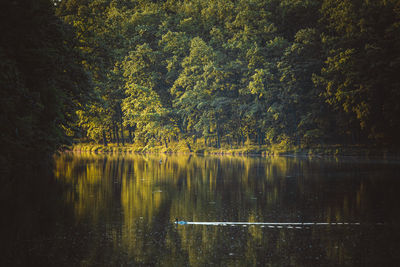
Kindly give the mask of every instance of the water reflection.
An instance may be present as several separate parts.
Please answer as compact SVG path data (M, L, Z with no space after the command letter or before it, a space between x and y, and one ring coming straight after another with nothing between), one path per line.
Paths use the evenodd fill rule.
M65 153L55 157L54 179L47 174L39 172L19 177L12 186L4 187L1 194L2 214L0 266L9 266L205 266L396 266L400 259L398 254L400 221L397 206L400 198L398 173L400 165L397 161L385 161L350 159L317 159L278 157L274 158L220 157L207 157L184 155L78 154ZM190 221L300 222L361 222L361 226L327 226L292 228L272 228L257 226L236 226L174 225L175 218Z
M218 157L149 155L91 154L63 154L56 158L55 177L68 187L63 192L63 198L67 204L73 207L73 223L66 223L65 236L74 253L73 262L83 265L124 265L203 266L207 265L228 266L308 266L313 265L334 266L357 265L370 266L394 263L397 255L393 250L399 242L397 228L398 216L393 204L398 202L396 171L400 168L396 161L391 163L348 160L316 160L283 157L271 158ZM254 226L245 227L217 226L176 226L172 223L176 218L192 221L317 222L362 222L363 226L323 227L310 227L299 229L273 229ZM375 222L386 222L385 226L376 226ZM65 263L72 260L67 257Z

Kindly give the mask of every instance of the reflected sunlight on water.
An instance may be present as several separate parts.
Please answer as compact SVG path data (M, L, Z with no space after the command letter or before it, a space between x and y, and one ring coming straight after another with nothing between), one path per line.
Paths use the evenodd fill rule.
M112 247L111 258L102 254L85 261L93 265L109 260L117 259L127 264L147 264L203 266L207 264L244 266L272 264L295 265L319 264L328 265L348 265L369 264L368 254L362 255L369 247L365 247L364 241L372 238L368 231L383 231L370 223L392 220L389 207L384 207L378 203L385 203L385 196L378 195L386 190L388 178L382 178L383 172L392 175L389 163L385 168L381 163L359 162L340 160L312 160L304 158L275 157L271 158L249 157L175 155L89 154L64 154L57 158L55 170L57 179L71 186L64 193L65 201L74 206L75 219L99 235L105 235L101 243L92 242L90 246L94 251L105 245ZM300 231L295 228L279 227L274 229L256 226L215 228L210 226L190 225L183 227L174 227L175 218L191 221L295 222L363 222L368 224L361 229L350 226L336 228L328 226L316 228L308 227Z
M24 226L29 234L23 236L19 233L9 246L6 263L10 264L17 257L20 263L40 263L44 265L69 266L113 266L117 265L128 266L271 266L391 266L400 259L397 253L399 237L397 226L400 219L395 204L399 199L398 162L392 162L350 159L315 159L288 157L251 157L172 155L101 154L64 153L55 157L54 175L62 190L54 191L50 185L47 189L51 193L44 197L51 208L41 210L35 222ZM360 221L361 225L279 226L242 225L238 226L188 225L175 225L176 219L194 222L315 222L328 223L345 222L352 223ZM14 228L21 232L21 225ZM382 222L386 225L376 225Z

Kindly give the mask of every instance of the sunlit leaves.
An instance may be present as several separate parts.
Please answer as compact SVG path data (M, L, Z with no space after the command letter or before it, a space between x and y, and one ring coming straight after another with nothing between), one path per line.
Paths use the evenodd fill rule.
M99 99L95 100L105 112L107 120L89 119L94 123L105 121L112 127L116 122L136 128L137 135L144 140L159 140L163 132L180 139L189 139L193 137L217 136L227 140L231 138L255 140L260 144L266 140L271 143L281 140L308 145L314 137L316 143L326 140L344 140L350 136L383 136L385 122L390 125L391 137L400 123L396 115L399 111L396 72L399 68L399 12L395 1L284 0L261 0L241 1L219 0L212 1L198 0L183 1L175 0L150 2L146 1L86 1L68 0L58 6L59 14L76 27L82 50L86 55L84 65L91 72Z
M396 117L400 107L391 100L399 97L392 89L398 85L395 69L400 70L391 64L393 55L399 54L398 44L400 39L393 36L391 30L397 24L399 18L395 11L396 4L392 1L324 1L322 8L322 21L327 24L328 31L324 34L324 46L328 52L328 56L319 78L316 79L317 84L323 85L327 102L338 111L343 113L345 118L349 123L347 127L352 134L361 132L363 136L378 140L385 136L392 139L399 128L398 120L394 121L389 117Z

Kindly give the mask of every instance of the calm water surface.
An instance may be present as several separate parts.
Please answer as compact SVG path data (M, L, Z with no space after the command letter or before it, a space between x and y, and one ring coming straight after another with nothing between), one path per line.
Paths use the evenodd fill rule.
M2 234L1 263L6 265L51 266L400 266L399 212L400 194L400 161L347 158L312 159L308 158L278 157L273 158L216 156L207 157L183 155L79 154L64 153L55 158L54 175L56 179L46 178L37 186L28 186L12 201L8 200ZM175 217L185 221L268 222L359 222L360 225L337 226L333 225L292 228L287 227L174 225Z

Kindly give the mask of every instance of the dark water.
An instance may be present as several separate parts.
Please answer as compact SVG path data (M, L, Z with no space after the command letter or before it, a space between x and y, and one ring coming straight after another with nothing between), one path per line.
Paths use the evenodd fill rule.
M318 159L283 157L271 158L178 156L106 154L66 154L55 157L54 178L40 173L32 173L10 188L3 188L3 202L1 265L48 266L399 266L400 262L400 208L400 162L396 161L347 158L337 159ZM175 218L188 221L273 222L359 222L360 225L338 226L334 225L293 228L272 228L257 226L228 226L174 225Z

